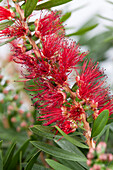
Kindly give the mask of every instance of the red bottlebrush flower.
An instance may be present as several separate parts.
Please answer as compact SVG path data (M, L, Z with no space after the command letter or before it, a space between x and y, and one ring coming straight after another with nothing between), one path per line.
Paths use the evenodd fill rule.
M22 41L22 46L20 46L20 44L19 39L15 40L11 42L12 45L13 59L16 63L22 64L23 68L25 68L25 71L27 71L27 74L23 74L24 77L28 79L34 79L41 76L45 76L49 74L49 67L50 67L48 63L47 63L42 56L42 58L37 57L37 55L34 56L30 54L34 52L33 50L29 51L29 55L25 50L26 50L23 42Z
M53 34L51 35L52 34L48 35L43 38L42 39L42 45L43 49L42 47L42 52L45 57L46 58L47 58L53 61L55 60L56 61L58 57L60 49L61 49L61 46L62 36L58 36L57 34Z
M102 110L110 108L109 109L111 113L111 111L113 106L112 105L110 101L109 92L109 87L106 86L106 81L105 83L106 78L104 74L104 71L98 67L98 63L95 65L90 59L89 64L86 60L84 63L82 67L82 70L80 74L76 77L77 85L78 85L77 96L81 99L85 99L83 100L87 101L85 102L91 104L89 105L95 109L93 110L98 109L102 109ZM100 112L96 114L98 114L101 112L99 111Z
M64 35L64 27L60 24L62 24L60 20L60 13L59 15L58 11L51 11L51 13L47 12L49 13L47 13L43 16L42 17L43 13L42 11L42 13L39 20L36 20L35 24L36 26L35 32L38 37L40 35L42 37L46 35L49 35L54 33L61 34L63 33Z
M56 125L61 128L64 132L68 134L69 133L74 132L78 126L77 125L77 121L80 121L81 120L81 116L83 113L84 112L80 110L80 107L76 106L71 108L67 108L63 106L58 107L58 105L54 106L56 107L46 107L43 109L41 109L41 114L43 115L39 117L46 121L46 123L44 123L45 126L50 125L54 125L52 126Z
M109 115L113 114L113 99L111 99L107 104L103 105L103 106L97 113L98 115L104 110L108 109L109 111Z
M15 22L15 24L9 27L4 29L5 30L0 31L0 37L5 36L10 38L15 37L20 37L25 35L26 31L25 26L24 28L22 24L19 20Z
M35 89L30 90L33 91L37 91L38 93L38 94L33 96L33 98L35 101L34 105L35 104L40 110L41 117L40 115L39 119L44 121L46 121L42 124L46 126L50 125L54 126L55 125L59 126L66 134L67 132L67 134L75 131L77 127L77 121L81 121L81 115L84 114L84 111L80 105L74 106L74 104L71 108L71 105L66 101L66 97L65 93L59 90L57 86L56 87L51 83L43 79L38 80L40 81L36 81L35 80L36 84L34 87L33 85L29 86L29 91L31 87ZM62 105L66 102L68 104L68 107ZM40 91L42 92L39 92ZM69 106L70 105L70 108Z
M55 87L52 83L48 82L42 78L40 78L38 82L38 80L34 82L36 82L36 85L34 86L34 90L31 91L41 91L43 92L39 93L32 98L37 100L36 101L35 104L38 104L39 102L40 106L41 107L45 107L46 105L46 109L48 108L52 108L58 105L60 107L65 99L66 95L65 97L64 93L58 90L57 87Z
M28 74L23 74L25 78L30 79L34 79L41 76L47 76L49 73L49 64L45 61L42 59L38 59L36 58L32 55L22 54L24 55L20 55L14 59L16 63L22 64L25 69L26 69L27 73Z
M59 84L63 84L67 79L67 78L71 71L70 69L74 67L75 69L78 63L79 64L82 60L85 57L86 53L79 54L80 52L77 45L76 46L75 42L71 42L67 39L65 39L63 38L60 43L60 45L58 53L57 61L54 63L52 62L51 70L51 74L55 81L59 83Z
M15 16L14 12L12 12L8 9L4 8L0 6L0 21L5 20L9 20Z
M55 125L57 126L67 134L75 131L77 127L78 126L74 123L70 121L66 118L67 117L63 115L63 110L59 107L60 108L56 107L51 107L53 108L48 108L50 109L46 108L41 110L41 114L44 115L39 117L43 119L41 120L45 120L47 122L42 125L46 126L51 125L53 126Z

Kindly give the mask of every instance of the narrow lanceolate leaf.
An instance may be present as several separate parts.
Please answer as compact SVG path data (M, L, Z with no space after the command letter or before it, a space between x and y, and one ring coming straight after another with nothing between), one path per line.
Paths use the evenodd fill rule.
M107 2L113 5L113 2L108 0L106 0Z
M19 157L19 161L20 165L19 163L19 169L22 170L22 152L21 150Z
M51 127L47 127L39 125L36 125L30 128L30 129L34 134L44 137L48 139L50 139L54 140L54 139L58 140L63 136L59 135L55 135L52 130L54 129Z
M52 7L58 6L66 3L71 1L73 0L50 0L48 1L43 3L39 5L37 5L36 10L48 9Z
M38 152L33 155L33 156L27 164L25 168L25 170L31 170L33 166L36 161L36 160L40 153L40 151L38 151Z
M35 8L37 4L38 0L27 0L25 7L25 12L24 13L26 18L30 15Z
M64 22L71 16L71 12L68 12L62 16L61 21L62 22Z
M109 128L110 130L109 125L106 130L105 139L106 144L108 142L109 134Z
M11 21L8 21L0 23L0 31L4 29L9 26L11 26L14 22L10 20Z
M86 160L87 159L81 156L78 156L77 154L70 152L67 151L62 149L55 146L49 145L43 142L35 141L30 142L37 148L38 148L43 151L47 153L56 157L68 160L77 161L81 161L85 162Z
M9 165L7 170L10 170L15 169L16 166L18 161L19 161L20 152L22 152L22 156L23 155L27 148L29 143L29 140L27 140L17 151L13 157L12 160Z
M55 170L72 170L70 168L63 165L55 161L50 159L46 159L46 162Z
M98 24L94 24L94 25L87 27L79 29L78 31L67 35L68 36L80 35L84 34L89 31L90 31L98 26Z
M1 149L3 141L1 139L0 144L0 149Z
M44 138L55 140L53 139L58 140L63 136L61 135L55 135L56 132L53 132L53 128L48 126L35 125L32 127L30 127L30 130L35 134L39 136L46 137ZM74 135L75 136L80 135L84 135L82 133L78 132L74 132L73 136Z
M14 38L16 37L12 38L4 42L0 43L0 46L2 46L8 43L9 43L15 39L17 38Z
M0 170L3 170L3 160L2 155L2 151L0 149Z
M99 15L96 15L102 19L113 22L113 19Z
M59 127L55 126L56 128L64 137L65 138L70 142L76 146L80 147L81 148L89 148L89 147L85 145L73 138L63 132Z
M109 116L109 111L107 110L105 110L101 112L94 122L92 130L91 138L92 136L92 138L98 135L104 128L108 120Z
M6 156L4 158L4 162L3 169L7 170L6 169L8 168L13 156L15 149L16 145L15 141L8 149L6 153Z
M112 123L113 121L113 113L112 116L111 114L107 123L108 124Z

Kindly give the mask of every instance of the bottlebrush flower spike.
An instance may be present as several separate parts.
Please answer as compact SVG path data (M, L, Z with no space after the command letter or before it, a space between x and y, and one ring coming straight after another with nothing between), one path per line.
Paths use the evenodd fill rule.
M36 28L35 31L36 36L40 37L39 36L43 37L43 36L52 34L54 33L61 34L63 33L64 35L64 27L60 24L62 24L60 20L60 15L58 11L51 11L51 13L47 12L49 13L47 13L43 16L42 17L43 13L42 11L42 13L39 19L40 20L36 20L35 23Z
M24 44L21 46L20 47L19 40L15 40L11 42L12 45L13 59L16 63L20 64L24 67L27 72L28 73L23 74L24 77L28 79L34 79L41 76L45 76L49 74L49 67L50 67L48 63L45 61L43 57L39 58L38 56L37 58L37 55L34 56L30 54L30 51L29 54L27 54ZM31 50L31 54L32 53L35 51Z
M33 96L33 99L36 99L35 105L36 104L40 102L40 107L46 107L46 109L49 108L53 108L53 107L62 105L65 100L66 97L63 92L59 91L56 85L54 85L50 82L49 82L42 78L38 79L40 80L35 80L35 84L37 85L34 86L34 90L32 91L41 91L43 92L36 94L37 95Z
M8 27L1 31L0 32L0 37L5 36L9 38L16 37L18 38L25 35L26 33L26 28L22 25L21 21L17 20L14 25Z
M80 51L78 45L76 45L76 43L68 39L62 38L60 42L60 45L57 46L60 46L58 51L56 52L58 53L56 64L54 64L54 60L51 65L52 65L51 68L51 74L55 81L56 82L61 83L59 84L63 84L66 81L68 76L71 72L72 67L73 68L76 68L78 63L82 62L82 60L86 55L88 53L81 53L80 55Z
M13 12L8 9L4 8L1 6L0 7L0 21L5 20L9 20L15 16L14 12Z
M76 77L76 81L79 88L78 87L77 94L78 98L85 100L86 103L90 105L93 109L94 110L101 109L99 110L109 109L111 115L112 106L113 108L111 97L109 97L109 87L106 86L106 81L105 83L106 78L104 74L104 71L98 67L98 63L95 65L90 59L89 64L87 60L86 59L82 67L81 73ZM96 117L100 112L96 111ZM103 108L105 109L102 109Z
M48 35L43 38L42 39L42 52L46 59L47 58L48 59L56 62L57 59L58 61L58 57L61 47L61 42L63 37L56 34L54 34L50 35L52 34Z

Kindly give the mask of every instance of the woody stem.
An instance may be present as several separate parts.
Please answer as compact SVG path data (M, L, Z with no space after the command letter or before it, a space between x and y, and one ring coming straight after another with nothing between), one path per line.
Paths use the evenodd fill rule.
M95 148L95 144L92 138L91 137L91 129L88 122L86 120L86 115L84 112L82 115L82 121L84 124L84 129L86 129L85 133L84 131L84 135L86 138L86 142L90 149L91 148ZM76 95L75 91L74 93L67 85L63 87L65 90L65 91L70 93L72 99L74 104L77 106L78 104L75 99Z

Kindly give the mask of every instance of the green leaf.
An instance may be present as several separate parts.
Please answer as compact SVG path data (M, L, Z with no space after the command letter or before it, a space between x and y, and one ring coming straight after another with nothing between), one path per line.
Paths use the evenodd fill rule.
M78 155L79 156L83 156L81 157L87 158L85 156L80 149L65 139L63 138L62 140L56 141L55 141L57 145L61 147L63 149L72 153L74 153ZM85 169L88 169L88 165L87 167L86 162L83 162L79 161L80 162L76 162L76 165L74 161L73 163L73 166L75 166L79 168L77 169L76 167L76 170L80 169L81 164L84 168L85 166ZM62 158L58 159L61 163L63 163L59 160ZM70 166L69 166L70 168L72 167ZM73 169L73 167L71 168Z
M40 153L40 151L38 151L38 152L34 154L34 155L27 164L27 167L26 165L25 170L31 170L33 166L36 161L36 160Z
M1 139L0 144L0 149L1 149L3 141Z
M10 129L5 129L0 121L0 137L1 139L6 141L7 140L9 142L13 140L18 141L19 144L20 142L20 144L25 142L28 138L27 133L26 131L20 132L22 133L17 133L14 129L8 128Z
M27 0L26 4L25 5L25 12L24 13L26 18L30 15L35 8L37 4L38 0Z
M52 7L58 6L69 2L73 0L50 0L41 4L37 5L36 10L48 9Z
M106 130L105 140L106 144L108 142L109 134L109 125Z
M96 138L95 142L96 141L97 144L97 140L99 144L99 140L100 141L102 136L105 132L106 130L106 126L99 134Z
M110 116L108 120L107 124L109 124L113 122L113 114L111 115Z
M2 155L2 151L0 149L0 170L3 170L3 160Z
M111 42L113 41L113 36L110 36L105 39L104 40L105 43L112 41Z
M0 23L0 31L4 29L9 26L11 26L14 22L10 20L11 21L8 21Z
M46 159L46 162L55 170L71 170L71 169L55 161L50 159Z
M106 0L107 2L113 5L113 2L108 0Z
M9 168L8 166L8 170L11 170L15 168L17 164L17 163L19 160L20 152L22 152L22 156L23 155L28 146L29 142L29 140L27 140L17 151L13 157L11 162L10 163Z
M79 29L78 31L67 35L68 36L80 35L84 34L89 31L90 31L98 26L98 24L94 24L94 25L87 27Z
M86 160L87 159L81 156L78 156L77 154L66 151L55 146L49 145L43 142L35 141L30 142L37 148L38 148L43 151L49 154L59 158L70 160L77 161L81 161L85 162Z
M89 168L86 167L87 165L85 167L85 168L78 163L79 162L72 161L68 160L70 161L66 160L64 160L60 158L56 158L59 162L66 166L72 168L70 169L79 170L85 170ZM81 162L84 163L86 162Z
M65 138L70 142L76 146L80 147L81 148L87 148L88 150L89 147L81 143L75 139L71 137L62 131L59 127L55 126L56 128L64 137Z
M19 157L20 163L19 170L22 170L22 152L21 150Z
M96 15L102 19L113 22L113 19L107 18L109 17L104 17L100 15Z
M48 126L34 125L36 126L31 127L30 129L34 134L44 137L48 139L50 139L54 140L54 139L58 140L63 136L59 135L55 135L56 132L54 131L53 133L53 128ZM82 133L78 132L74 132L73 134L74 136L77 135L82 135Z
M0 46L2 46L8 43L9 43L15 39L17 38L15 37L13 38L12 38L2 43L0 43Z
M109 116L109 110L105 110L101 112L94 122L91 135L92 138L98 135L104 128L108 120Z
M54 140L55 138L57 140L61 138L63 136L59 135L56 135L52 132L53 128L48 126L48 127L43 126L39 125L36 125L30 128L33 133L40 136L45 137L45 138Z
M50 168L46 168L43 166L38 164L34 164L33 168L31 169L34 170L52 170Z
M8 168L13 156L15 150L16 144L15 142L13 143L12 144L8 149L4 158L4 163L3 168L6 169Z
M71 12L68 12L62 16L61 21L62 22L64 22L71 16Z

